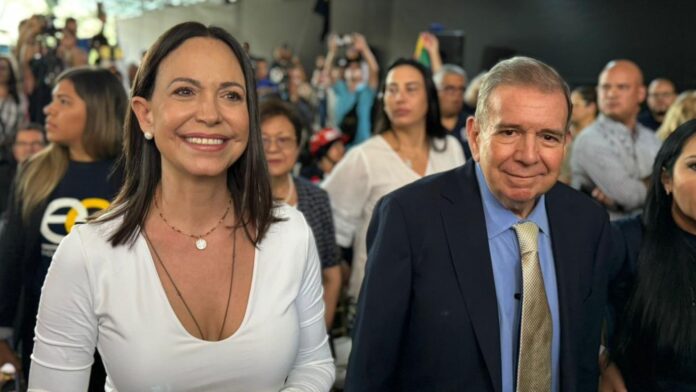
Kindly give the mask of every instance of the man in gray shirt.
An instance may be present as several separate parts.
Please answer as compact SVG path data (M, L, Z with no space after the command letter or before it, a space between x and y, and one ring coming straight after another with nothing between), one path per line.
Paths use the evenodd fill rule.
M641 70L635 63L627 60L616 60L608 63L601 72L597 88L599 109L601 113L597 120L582 132L574 142L571 161L572 179L572 186L589 194L608 208L612 220L641 210L647 193L649 177L652 170L652 163L661 144L652 131L637 122L641 102L645 99L646 93Z

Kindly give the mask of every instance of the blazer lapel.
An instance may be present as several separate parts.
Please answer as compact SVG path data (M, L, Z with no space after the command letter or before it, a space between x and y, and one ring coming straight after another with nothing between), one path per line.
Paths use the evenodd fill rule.
M462 295L495 390L501 392L502 386L499 327L496 293L482 203L474 170L474 164L471 159L466 165L455 170L456 181L451 181L442 191L441 207L440 211L449 248L460 290Z

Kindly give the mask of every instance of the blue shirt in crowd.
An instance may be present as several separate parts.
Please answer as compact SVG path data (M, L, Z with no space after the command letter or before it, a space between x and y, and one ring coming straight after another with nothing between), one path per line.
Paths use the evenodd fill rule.
M372 134L371 113L376 92L365 83L359 85L354 93L350 91L345 81L340 80L333 85L333 90L336 95L335 112L335 117L334 119L336 127L340 124L346 114L348 114L357 103L356 111L358 120L358 124L355 136L349 147L357 145L369 138Z

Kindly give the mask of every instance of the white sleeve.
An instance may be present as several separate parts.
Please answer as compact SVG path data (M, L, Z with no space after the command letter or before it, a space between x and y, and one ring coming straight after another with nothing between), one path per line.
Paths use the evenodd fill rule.
M76 228L62 240L54 256L46 277L42 291L35 330L35 344L31 360L31 367L29 383L29 390L71 391L83 391L87 390L97 337L97 319L93 311L93 299L86 259L78 228Z
M332 387L335 377L335 367L329 346L324 317L323 289L320 272L320 263L314 239L311 231L307 225L307 258L297 299L297 304L300 325L299 348L295 362L288 376L282 392L328 392Z
M359 147L351 150L337 165L321 185L329 194L336 231L336 243L343 247L351 247L356 232L361 220L362 212L369 195L370 183L368 163L364 154Z

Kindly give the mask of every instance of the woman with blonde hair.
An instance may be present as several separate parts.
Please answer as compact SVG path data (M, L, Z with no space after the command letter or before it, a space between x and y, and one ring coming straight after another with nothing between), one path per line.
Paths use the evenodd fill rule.
M106 208L120 186L120 175L112 176L115 160L121 149L123 118L127 105L127 99L124 89L117 79L106 70L87 68L74 68L59 75L53 90L51 103L45 107L47 140L51 143L46 149L36 154L20 167L8 205L5 228L0 236L0 363L9 362L28 371L29 358L33 347L35 318L44 279L58 244L78 223L84 222L89 214ZM21 364L5 340L13 335L12 326L17 314L20 293L24 294L16 343L22 342Z
M696 90L689 90L681 93L670 107L665 116L665 119L656 134L659 139L663 141L680 125L691 119L696 118Z

